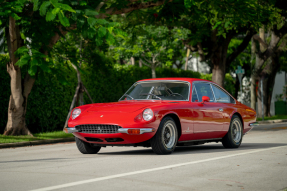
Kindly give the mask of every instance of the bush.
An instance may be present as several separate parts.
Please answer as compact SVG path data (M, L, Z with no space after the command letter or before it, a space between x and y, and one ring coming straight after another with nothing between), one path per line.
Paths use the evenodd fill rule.
M9 58L8 54L0 54L0 73L1 71L0 80L1 84L0 89L0 127L0 133L2 133L3 132L6 125L7 120L8 116L8 108L10 92L10 77L7 71L7 69L6 65L9 60Z
M77 78L75 70L71 67L62 67L61 69L67 76L69 83L68 85L62 85L53 74L45 73L42 79L43 80L37 79L28 99L28 105L26 117L27 126L30 129L32 133L62 130L74 94L77 83ZM88 90L95 103L104 102L116 102L127 90L133 83L141 79L151 78L151 69L146 67L140 68L136 66L124 65L125 66L111 64L111 60L100 55L100 59L99 63L110 63L108 64L83 65L82 69L83 69L82 79L84 84ZM6 70L6 64L8 60L8 55L1 55L0 60L0 72L3 74L0 76L1 84L0 88L1 93L0 98L1 113L0 122L1 128L3 133L7 120L7 112L10 93L10 78ZM180 69L160 68L156 69L157 77L179 77L202 78L211 80L212 75L202 75L198 72L179 70ZM232 93L233 79L227 75L226 80L226 89ZM86 104L90 102L86 95L84 98Z

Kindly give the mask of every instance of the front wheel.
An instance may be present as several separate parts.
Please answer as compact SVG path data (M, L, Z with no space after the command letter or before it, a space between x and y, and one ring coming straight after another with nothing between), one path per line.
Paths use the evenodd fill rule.
M80 139L76 137L75 138L77 147L79 151L83 154L94 154L98 153L101 148L100 146L94 146L89 143L85 142Z
M235 116L232 117L230 124L229 130L227 134L223 137L222 142L223 146L226 148L237 148L241 145L243 134L243 129L241 121L239 117L235 115Z
M176 146L178 139L178 134L176 125L174 121L171 117L165 117L161 122L157 131L155 135L151 140L151 144L153 151L157 154L171 154L174 150Z

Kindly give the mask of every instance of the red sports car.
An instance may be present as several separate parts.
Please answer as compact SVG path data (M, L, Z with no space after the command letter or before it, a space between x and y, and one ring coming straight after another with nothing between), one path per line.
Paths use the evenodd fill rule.
M256 111L242 104L235 99L225 90L214 82L199 79L189 78L156 78L141 80L132 85L128 91L120 98L118 102L93 104L85 105L75 108L71 113L66 132L74 134L79 151L84 154L93 154L98 153L101 147L112 146L137 146L152 147L153 151L158 154L169 154L173 152L176 146L195 145L210 142L222 142L223 146L227 148L238 148L241 144L243 135L259 124L256 121Z

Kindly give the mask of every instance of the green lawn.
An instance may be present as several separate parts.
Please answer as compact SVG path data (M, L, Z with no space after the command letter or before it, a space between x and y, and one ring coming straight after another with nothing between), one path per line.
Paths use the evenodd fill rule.
M272 120L283 119L287 119L287 115L275 115L271 117L264 117L264 120ZM262 118L259 118L258 116L257 121L262 121Z
M0 135L0 144L3 143L7 143L24 142L35 141L40 140L51 139L64 138L73 137L73 135L72 134L68 134L62 131L57 131L53 132L41 133L34 134L34 137L28 136L8 136Z

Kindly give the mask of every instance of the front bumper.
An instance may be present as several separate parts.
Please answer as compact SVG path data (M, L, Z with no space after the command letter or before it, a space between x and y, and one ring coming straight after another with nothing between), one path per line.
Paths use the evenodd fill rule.
M64 132L69 133L74 133L79 131L75 129L77 128L72 127L74 128L67 127L65 129L64 127Z
M129 133L130 131L128 130L139 130L140 133L138 134L148 133L155 132L155 129L153 128L120 128L119 130L118 128L118 133L122 133L131 134ZM75 127L66 127L65 129L64 127L64 132L68 133L72 133L79 132Z

